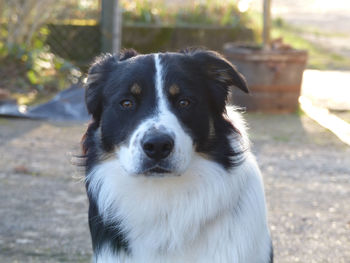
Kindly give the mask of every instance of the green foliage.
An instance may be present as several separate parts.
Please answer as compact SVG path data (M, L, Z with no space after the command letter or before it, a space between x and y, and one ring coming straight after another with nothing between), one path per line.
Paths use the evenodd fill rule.
M23 0L0 1L0 88L8 90L12 94L26 94L31 98L36 96L40 97L57 92L59 90L69 87L72 83L77 82L81 74L78 69L68 62L57 56L52 53L46 43L46 39L49 33L47 26L42 26L47 23L48 19L53 18L64 11L55 0ZM67 2L74 2L74 0L64 0Z
M19 45L6 45L3 43L0 44L0 87L8 90L13 93L20 93L39 92L49 94L68 87L72 83L77 82L81 75L80 71L67 61L54 55L45 44L43 38L35 37L29 47L23 44ZM40 33L45 33L48 29L42 28Z
M163 1L146 1L142 0L130 1L125 0L121 2L123 10L123 19L124 23L131 24L139 23L146 24L179 25L191 25L214 26L232 26L230 27L247 26L251 21L249 14L239 12L235 1L208 1L205 3L195 1L190 4L172 5L165 5Z

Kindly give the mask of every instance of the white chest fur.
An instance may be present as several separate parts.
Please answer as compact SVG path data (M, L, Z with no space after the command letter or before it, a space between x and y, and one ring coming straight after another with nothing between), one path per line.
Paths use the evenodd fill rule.
M99 165L88 176L90 193L96 198L99 211L105 221L112 222L116 220L122 222L121 227L126 231L131 251L130 255L121 254L116 255L107 247L101 250L99 255L95 255L95 261L99 263L119 262L128 263L140 263L144 262L161 263L183 262L258 263L268 262L270 250L270 240L266 220L266 212L263 188L259 170L253 157L249 154L243 164L235 168L229 173L219 165L200 156L195 154L192 164L185 174L175 177L152 178L141 176L131 176L126 174L117 161L109 161Z

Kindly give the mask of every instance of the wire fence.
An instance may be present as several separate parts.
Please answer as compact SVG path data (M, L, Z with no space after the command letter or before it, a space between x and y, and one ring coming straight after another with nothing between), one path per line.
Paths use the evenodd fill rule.
M49 33L45 42L50 46L50 50L55 54L63 58L71 61L78 66L84 66L90 63L93 57L97 56L101 51L101 33L99 25L73 25L55 24L51 23L46 25L49 29Z

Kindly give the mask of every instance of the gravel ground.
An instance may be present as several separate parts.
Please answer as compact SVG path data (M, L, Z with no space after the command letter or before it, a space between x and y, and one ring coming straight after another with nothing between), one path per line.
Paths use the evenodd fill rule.
M264 175L270 223L275 250L276 263L293 262L350 262L350 148L338 141L333 135L316 124L305 116L289 115L277 115L247 114L253 148ZM0 263L25 262L90 262L91 247L87 222L87 202L82 181L82 170L70 164L71 155L79 153L79 142L86 125L67 123L50 123L38 121L0 119Z

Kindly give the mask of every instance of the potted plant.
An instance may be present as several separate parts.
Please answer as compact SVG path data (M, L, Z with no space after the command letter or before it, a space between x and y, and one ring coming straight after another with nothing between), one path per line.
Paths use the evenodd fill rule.
M250 90L250 94L245 94L237 89L233 89L231 99L233 104L245 107L247 110L269 112L295 112L298 107L298 99L300 95L302 81L302 77L307 61L307 51L294 49L283 43L281 38L270 42L270 26L271 22L270 15L270 6L271 0L264 0L264 18L263 45L262 47L242 45L231 43L226 43L223 48L225 56L231 61L246 78Z

